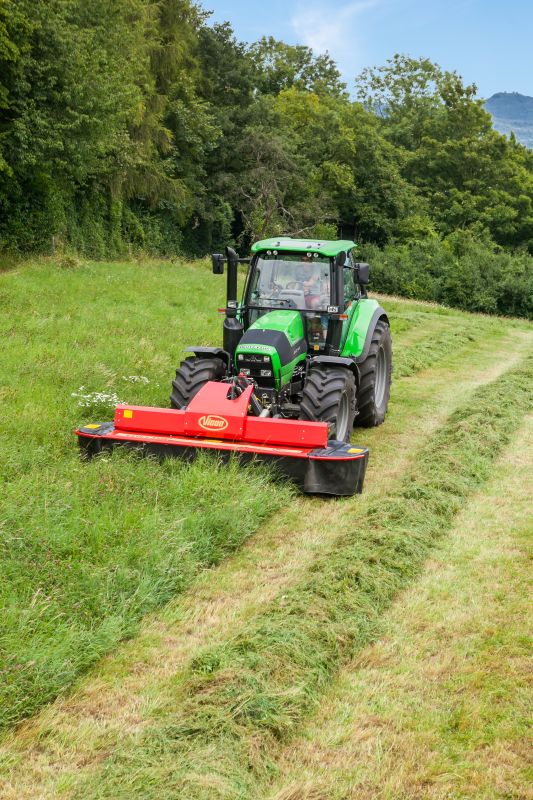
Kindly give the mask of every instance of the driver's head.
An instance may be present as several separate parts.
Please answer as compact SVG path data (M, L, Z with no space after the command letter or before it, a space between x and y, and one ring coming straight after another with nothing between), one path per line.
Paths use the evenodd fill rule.
M314 268L315 264L313 263L313 259L310 254L306 254L301 257L301 268L304 273L308 275L312 274L314 272Z

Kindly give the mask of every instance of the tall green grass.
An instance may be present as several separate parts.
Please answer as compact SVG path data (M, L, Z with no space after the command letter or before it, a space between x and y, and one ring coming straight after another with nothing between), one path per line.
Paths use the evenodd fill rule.
M24 718L71 685L76 676L125 637L134 633L140 618L186 588L198 571L217 563L245 541L260 523L286 500L289 493L279 485L272 485L264 471L250 468L245 473L235 462L221 468L213 458L189 466L171 460L161 464L119 451L110 458L100 458L87 465L71 460L57 468L26 474L23 487L18 480L3 486L0 552L2 571L0 579L0 643L1 647L0 726L6 726Z
M478 390L426 443L398 490L369 510L364 520L351 519L348 530L335 545L335 549L316 561L303 582L286 592L259 617L252 620L233 640L199 654L186 677L168 685L166 702L157 720L140 739L127 740L103 770L80 786L73 796L87 798L141 797L145 800L183 797L192 800L257 798L275 771L274 760L280 743L288 738L306 714L316 706L322 692L341 666L380 631L380 615L399 590L415 578L435 542L452 526L455 516L469 496L489 478L495 459L532 405L533 357L494 382Z
M210 274L208 264L81 264L65 270L40 262L0 276L0 411L0 728L22 720L71 685L78 675L126 636L133 634L141 617L187 587L197 571L217 563L249 537L272 511L288 502L289 491L269 481L265 470L240 470L233 464L221 469L213 460L203 459L192 466L175 463L158 464L123 453L81 464L73 431L80 422L112 418L113 395L126 402L167 405L171 378L187 343L218 341L221 325L215 309L224 285Z

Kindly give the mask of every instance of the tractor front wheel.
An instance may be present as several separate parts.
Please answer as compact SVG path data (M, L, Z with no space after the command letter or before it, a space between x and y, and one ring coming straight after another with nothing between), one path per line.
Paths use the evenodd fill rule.
M352 372L344 368L316 366L309 370L303 391L299 418L304 420L329 422L331 429L330 437L345 442L349 441L353 426L356 410L356 392L355 379Z
M199 358L194 357L185 359L176 371L176 377L172 383L172 392L170 398L171 408L183 409L208 381L220 381L224 376L226 371L224 363L221 359L215 357L211 358Z

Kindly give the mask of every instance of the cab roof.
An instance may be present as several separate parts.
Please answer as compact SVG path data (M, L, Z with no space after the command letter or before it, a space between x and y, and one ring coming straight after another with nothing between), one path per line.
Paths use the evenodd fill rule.
M253 244L251 249L252 253L256 253L266 250L275 250L283 252L315 252L323 256L330 257L336 257L338 253L344 251L348 252L352 249L357 246L352 240L319 240L311 238L307 239L296 239L286 236L280 236L259 241Z

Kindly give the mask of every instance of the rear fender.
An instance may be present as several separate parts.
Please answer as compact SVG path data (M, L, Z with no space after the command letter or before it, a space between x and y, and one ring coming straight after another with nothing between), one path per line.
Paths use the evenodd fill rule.
M374 313L370 322L369 325L362 353L356 358L356 363L361 363L365 361L367 357L371 344L373 334L376 326L379 321L382 320L389 324L389 320L387 315L380 306Z
M389 322L387 315L383 308L375 300L366 298L359 301L350 320L350 325L341 356L347 358L354 358L356 363L361 363L366 359L370 347L373 334L378 321L382 320Z

